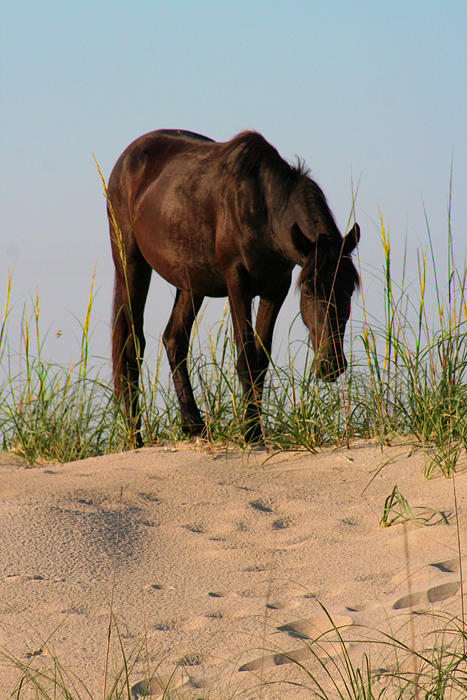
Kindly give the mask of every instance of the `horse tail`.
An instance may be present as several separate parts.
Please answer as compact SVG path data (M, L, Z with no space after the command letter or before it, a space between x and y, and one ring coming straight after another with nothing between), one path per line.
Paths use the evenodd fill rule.
M115 275L113 298L111 321L112 325L111 339L112 347L112 361L114 385L115 394L117 398L121 396L122 392L122 363L124 354L125 346L128 341L128 324L124 308L125 302L122 286L122 282L116 270Z

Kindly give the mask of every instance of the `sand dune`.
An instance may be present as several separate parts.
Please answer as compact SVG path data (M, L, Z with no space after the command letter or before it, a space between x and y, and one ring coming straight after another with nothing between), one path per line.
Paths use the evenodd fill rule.
M371 442L359 442L350 449L326 449L315 454L209 449L201 445L150 448L67 464L27 467L14 457L0 455L0 647L22 663L50 668L56 655L83 698L82 681L94 698L102 695L110 600L113 580L113 607L122 645L136 659L130 677L133 697L162 696L161 686L169 680L183 698L311 698L307 688L275 682L288 681L311 685L298 663L320 674L319 658L340 658L343 649L329 621L328 613L347 640L352 660L359 663L377 629L414 642L421 650L439 612L461 616L461 588L452 481L441 477L428 481L422 476L427 454L406 442L382 449ZM383 529L379 526L383 505L395 484L410 504L415 520ZM456 475L460 530L465 552L467 513L467 471ZM0 697L12 690L21 673L6 657L0 659ZM388 646L371 646L372 665L387 671L396 661ZM109 677L123 664L115 627L111 644ZM148 683L147 668L159 676Z

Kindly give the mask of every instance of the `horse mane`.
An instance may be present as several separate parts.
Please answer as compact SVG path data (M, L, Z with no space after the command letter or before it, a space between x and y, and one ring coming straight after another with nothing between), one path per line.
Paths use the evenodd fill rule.
M224 144L220 152L220 156L224 161L229 170L229 175L233 176L237 183L253 178L261 181L263 188L269 184L274 184L275 195L279 203L286 205L291 194L298 182L307 176L308 172L303 163L299 160L296 166L292 166L283 159L275 148L260 134L254 131L243 131Z
M297 186L303 184L303 198L313 212L315 210L324 223L329 235L340 240L341 237L323 191L319 186L310 176L310 172L303 160L297 158L296 164L292 165L285 161L274 147L260 134L254 131L243 131L224 144L220 152L220 156L228 167L230 173L237 181L237 185L246 179L252 178L261 179L263 186L273 184L275 199L280 205L286 206L290 196Z

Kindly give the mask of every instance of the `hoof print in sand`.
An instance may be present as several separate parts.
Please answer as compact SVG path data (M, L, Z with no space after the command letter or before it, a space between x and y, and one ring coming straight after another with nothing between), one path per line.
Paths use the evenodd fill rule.
M280 631L284 631L292 636L309 639L315 639L324 635L330 632L335 632L336 627L338 629L344 626L350 626L352 623L352 618L348 616L336 615L330 619L324 615L296 620L276 628Z
M134 700L150 696L154 698L159 698L168 697L168 692L183 685L188 679L181 669L176 669L174 673L161 676L155 676L149 680L145 679L132 686L131 691L131 695Z
M273 610L283 610L296 608L300 605L300 601L292 599L275 599L277 600L272 600L266 604L266 608Z
M294 520L290 517L281 517L274 521L272 525L272 529L276 530L280 530L285 529L289 527L293 524Z
M206 529L204 525L200 523L196 523L192 524L184 525L183 527L191 532L198 534L204 534L206 533Z
M262 572L267 571L268 567L265 565L250 565L245 568L244 571L248 573L258 573Z
M271 503L267 501L264 499L258 499L254 501L250 501L249 505L254 509L261 512L266 513L271 513L273 512L273 508L271 507Z
M427 597L429 602L432 603L441 601L447 599L456 595L460 587L460 581L458 580L443 584L430 588L427 592Z
M445 600L456 595L460 587L460 582L459 580L453 581L430 588L426 591L417 592L403 597L397 600L393 605L393 609L397 610L417 606L421 606Z
M299 657L305 652L309 652L305 648L288 652L275 654L268 654L253 660L243 665L239 669L240 672L247 671L267 670L280 665L296 662L304 660L305 659Z
M290 663L303 664L312 661L317 658L322 659L326 659L334 657L341 653L342 649L339 645L332 644L326 645L322 644L312 648L304 647L285 652L273 654L268 654L246 663L239 668L239 672L248 671L263 671L271 669L275 667Z
M178 661L178 665L188 667L202 665L204 658L199 654L195 653L191 653L184 656Z
M453 558L440 562L436 562L431 564L430 566L437 568L441 571L445 573L455 573L459 571L460 566L459 559Z
M176 619L168 619L164 620L161 620L155 623L154 629L158 631L172 631L178 629L179 625L179 621Z
M238 596L237 592L222 589L220 590L207 592L209 597L218 598L233 598Z
M417 592L404 596L396 601L392 606L395 610L408 608L415 606L420 606L427 603L427 598L425 592Z
M142 493L139 493L140 498L141 498L147 501L155 504L159 504L161 503L161 499L153 493L147 493L141 492Z
M150 584L144 589L147 590L154 590L160 592L167 592L173 590L175 590L174 586L173 586L169 584Z

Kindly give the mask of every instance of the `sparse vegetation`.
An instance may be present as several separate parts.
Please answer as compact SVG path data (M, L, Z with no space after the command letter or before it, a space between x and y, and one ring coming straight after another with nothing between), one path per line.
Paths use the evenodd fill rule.
M313 449L326 444L348 444L357 437L376 438L383 444L396 435L409 435L432 448L427 465L427 477L439 471L448 476L453 473L463 448L467 445L467 321L466 272L455 269L452 239L448 237L449 263L447 296L443 300L433 255L436 324L432 328L429 319L434 300L427 301L427 256L419 255L418 280L406 282L407 272L403 268L399 287L392 276L390 240L381 221L385 319L371 322L367 308L363 273L362 309L363 317L360 329L354 320L350 330L349 366L345 375L335 384L321 384L314 375L310 345L300 346L301 356L297 361L297 341L289 342L286 367L272 361L265 390L262 424L264 439L270 449ZM68 461L119 450L130 442L131 428L120 406L114 403L108 366L91 367L88 332L93 300L93 278L82 325L79 360L67 369L43 360L38 297L23 312L20 349L12 349L8 339L8 322L11 300L11 282L8 278L0 336L0 357L3 369L0 385L0 425L4 449L19 452L32 464L37 459ZM191 379L206 417L208 441L245 445L240 390L235 368L235 355L227 307L215 331L209 333L207 345L200 347L195 326L192 343L196 345L190 361ZM158 347L154 373L143 363L142 431L147 444L184 439L178 419L178 405L171 383L163 383L160 374L162 347ZM417 302L413 302L413 288L418 285Z

